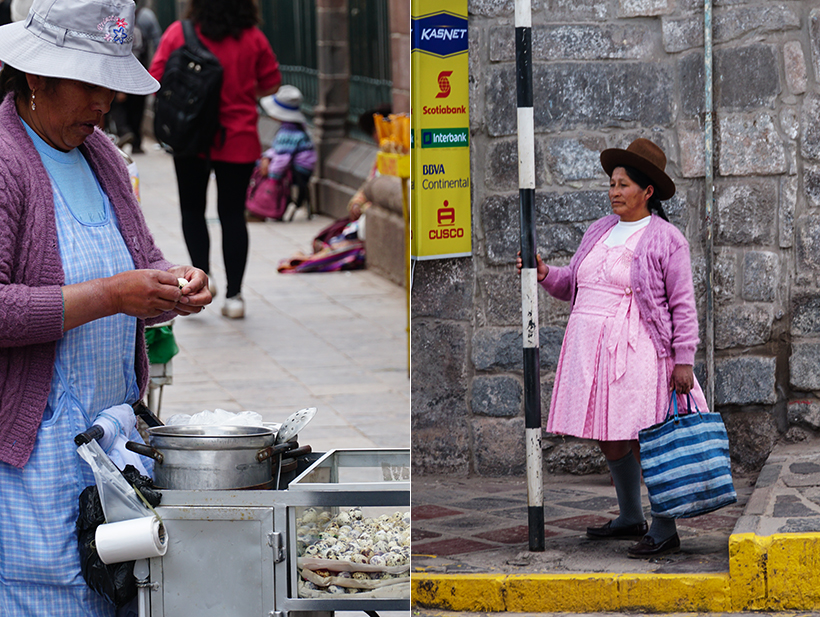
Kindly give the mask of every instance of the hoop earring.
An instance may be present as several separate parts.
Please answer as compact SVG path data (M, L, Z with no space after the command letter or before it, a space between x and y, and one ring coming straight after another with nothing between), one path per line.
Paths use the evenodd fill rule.
M34 111L36 110L35 96L35 92L33 91L32 90L31 97L31 110Z

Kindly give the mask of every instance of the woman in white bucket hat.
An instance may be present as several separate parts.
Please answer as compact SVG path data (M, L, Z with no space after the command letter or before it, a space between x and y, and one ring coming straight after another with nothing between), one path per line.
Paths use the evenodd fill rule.
M92 425L98 415L117 409L124 434L137 438L134 416L126 405L142 398L150 374L143 335L145 323L198 312L211 301L206 273L189 266L169 264L155 244L140 212L121 154L97 127L117 91L148 95L159 86L131 53L135 4L130 0L35 0L25 20L0 27L0 93L0 404L0 615L7 617L41 615L113 617L117 607L87 586L81 574L75 527L80 492L95 481L89 467L78 457L72 438ZM177 279L184 278L189 282L182 291Z

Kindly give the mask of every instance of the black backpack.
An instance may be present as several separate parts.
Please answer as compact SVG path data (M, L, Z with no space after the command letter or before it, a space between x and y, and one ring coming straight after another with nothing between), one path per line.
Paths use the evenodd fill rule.
M218 59L199 41L191 20L183 20L182 24L185 40L184 45L172 52L167 61L156 100L154 123L154 128L156 139L176 156L191 156L208 152L221 128L219 122L219 110L223 71Z

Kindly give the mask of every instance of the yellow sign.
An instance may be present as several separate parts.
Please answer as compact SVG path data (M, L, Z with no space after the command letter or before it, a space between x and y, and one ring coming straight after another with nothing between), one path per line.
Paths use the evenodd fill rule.
M411 257L420 260L471 255L470 148L468 70L468 28L466 0L412 0L412 46L411 59L412 81L412 194Z

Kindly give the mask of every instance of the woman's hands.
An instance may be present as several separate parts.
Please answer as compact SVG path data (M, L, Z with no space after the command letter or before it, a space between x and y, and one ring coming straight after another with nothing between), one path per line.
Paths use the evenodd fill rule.
M64 332L99 318L120 313L143 319L156 317L171 310L178 315L187 315L200 312L212 299L208 286L208 277L203 271L189 266L178 266L166 271L145 269L126 271L110 277L92 280L63 287L64 311ZM183 289L179 288L178 278L183 278L189 281Z
M679 394L685 395L689 393L694 386L694 375L692 365L676 364L674 367L670 380L670 390L672 389L676 390Z
M208 282L208 276L201 270L188 266L178 266L168 270L172 275L190 281L180 291L180 297L173 311L182 316L200 312L206 305L211 303L213 299L210 292Z
M537 280L539 282L543 281L546 277L549 271L549 267L541 261L540 255L536 254ZM517 254L516 264L519 274L523 266L523 262L520 251Z

